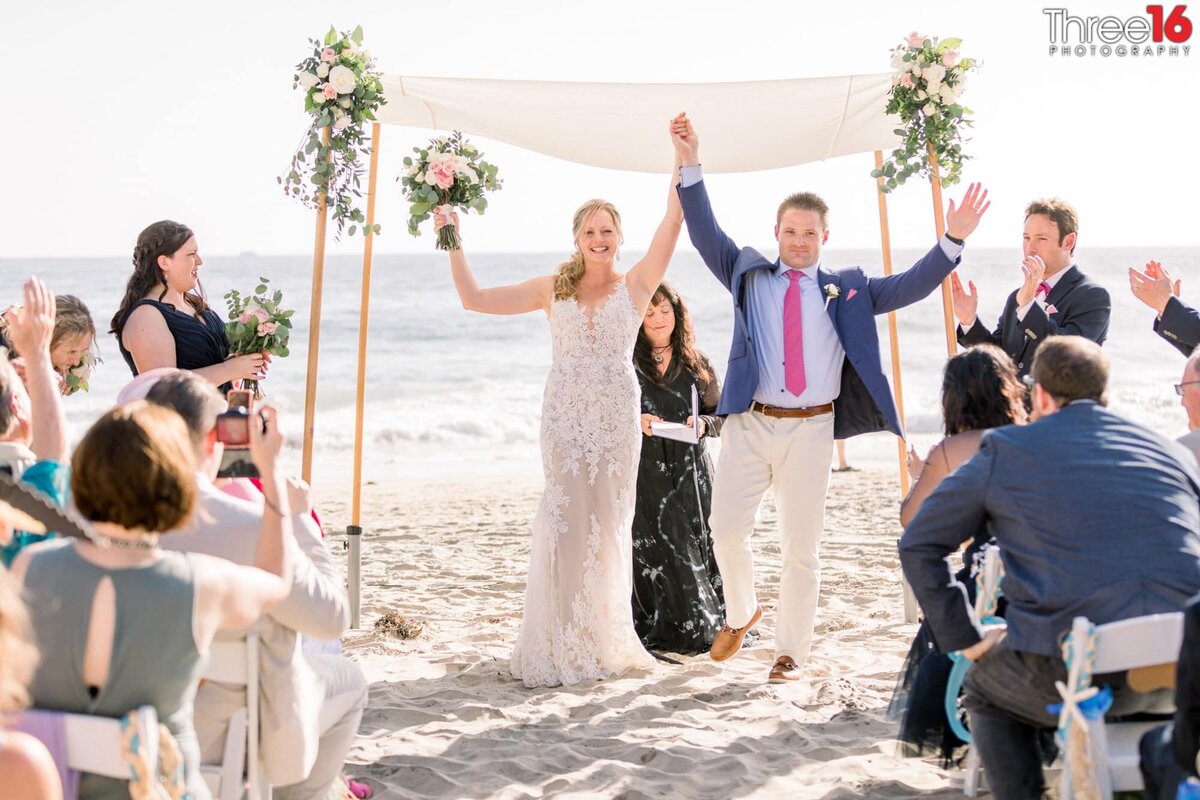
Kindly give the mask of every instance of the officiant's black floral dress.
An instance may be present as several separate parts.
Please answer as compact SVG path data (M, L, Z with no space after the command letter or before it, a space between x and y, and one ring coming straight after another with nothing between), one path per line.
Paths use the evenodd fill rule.
M694 384L700 396L701 415L706 424L705 438L695 445L658 437L642 437L633 531L633 616L637 632L646 648L682 653L707 652L725 617L720 575L712 550L708 521L711 505L713 466L706 450L706 438L718 436L724 419L714 416L721 387L710 365L711 382L701 383L691 372L673 363L660 383L638 370L642 411L670 421L684 422L691 413L691 389Z

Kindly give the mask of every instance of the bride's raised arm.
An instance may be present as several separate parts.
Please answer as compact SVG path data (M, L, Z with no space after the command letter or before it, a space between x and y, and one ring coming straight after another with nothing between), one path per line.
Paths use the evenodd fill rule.
M676 187L679 182L679 168L685 155L695 148L695 137L685 113L681 113L669 123L669 132L675 148L675 161L671 172L666 211L645 256L630 269L628 277L632 296L637 307L644 310L663 279L672 257L682 228L683 213Z
M479 287L469 267L461 244L459 249L448 251L454 283L464 309L483 313L499 315L512 315L542 310L548 313L553 292L554 276L540 276L520 283L483 289ZM435 214L435 232L447 223L459 228L457 212L450 212L448 223L440 214Z

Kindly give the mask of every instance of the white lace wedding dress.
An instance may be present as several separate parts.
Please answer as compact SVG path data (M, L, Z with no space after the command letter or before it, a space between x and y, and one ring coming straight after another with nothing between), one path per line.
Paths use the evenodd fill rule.
M554 358L544 394L541 436L545 491L533 523L531 558L522 624L511 662L512 675L530 687L567 685L608 676L629 668L654 664L635 633L631 612L632 568L631 526L641 434L639 391L631 355L641 320L623 279L591 317L574 299L553 302L550 319Z

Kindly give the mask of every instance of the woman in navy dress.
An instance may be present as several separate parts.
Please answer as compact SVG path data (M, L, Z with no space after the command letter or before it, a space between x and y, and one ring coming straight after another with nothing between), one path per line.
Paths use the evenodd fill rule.
M152 223L139 235L133 255L133 267L120 308L113 318L110 332L117 336L121 353L134 375L156 368L171 367L194 371L226 391L234 380L260 380L265 375L269 359L265 354L250 354L231 357L223 320L207 303L198 275L202 262L194 234L187 226L168 220Z

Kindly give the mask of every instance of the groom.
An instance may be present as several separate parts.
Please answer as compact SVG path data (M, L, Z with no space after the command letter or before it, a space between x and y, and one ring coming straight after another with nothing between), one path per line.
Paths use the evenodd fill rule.
M679 190L690 239L711 271L733 295L735 324L725 383L716 413L726 416L710 521L715 553L724 584L727 620L709 652L719 662L737 653L748 629L760 620L763 611L756 601L750 538L762 495L773 484L779 512L782 562L776 630L775 663L768 678L773 684L797 680L809 653L819 588L819 549L834 440L881 430L903 435L891 393L882 369L874 317L916 302L933 292L958 263L963 244L987 209L986 192L972 184L958 209L950 202L946 236L906 272L886 278L868 278L859 267L832 272L821 265L821 249L828 239L827 206L815 193L793 194L780 205L775 232L781 257L774 264L752 248L739 248L716 223L701 175L696 133L685 116L674 124L685 141Z

